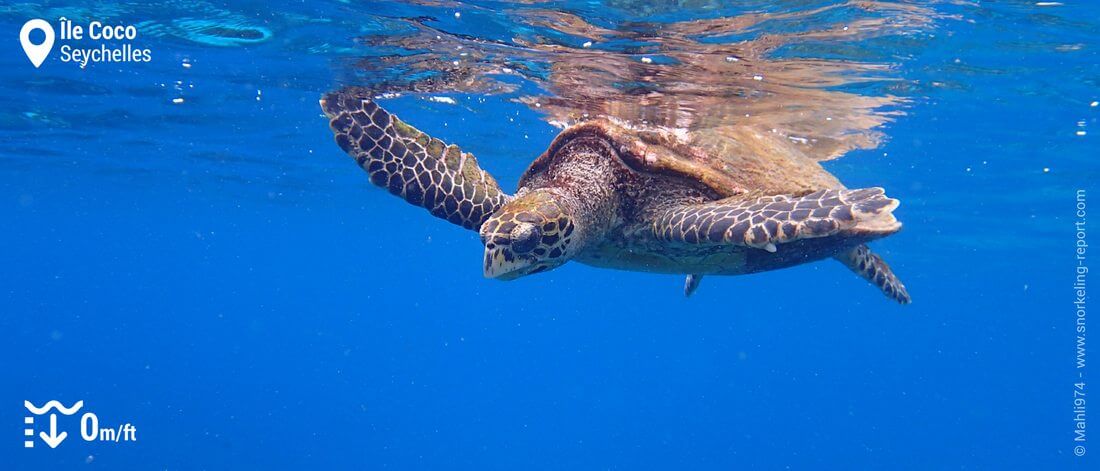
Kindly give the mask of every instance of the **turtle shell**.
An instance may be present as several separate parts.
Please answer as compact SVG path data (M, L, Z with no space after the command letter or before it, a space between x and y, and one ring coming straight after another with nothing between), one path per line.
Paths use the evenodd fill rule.
M715 193L718 198L747 194L782 194L801 195L822 189L843 188L842 184L816 161L804 155L787 139L777 136L769 136L749 128L738 130L676 132L668 129L629 127L604 118L573 125L558 135L543 154L535 160L520 179L520 186L524 186L531 176L543 173L557 155L560 148L574 139L592 137L604 138L615 148L623 162L633 170L650 174L678 177L698 182Z

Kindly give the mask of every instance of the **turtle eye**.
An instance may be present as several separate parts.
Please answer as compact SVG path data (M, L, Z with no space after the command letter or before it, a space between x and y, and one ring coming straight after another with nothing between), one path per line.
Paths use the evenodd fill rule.
M535 224L527 223L520 223L512 231L510 235L511 242L510 245L512 251L517 254L524 254L530 252L535 249L541 237L539 229Z

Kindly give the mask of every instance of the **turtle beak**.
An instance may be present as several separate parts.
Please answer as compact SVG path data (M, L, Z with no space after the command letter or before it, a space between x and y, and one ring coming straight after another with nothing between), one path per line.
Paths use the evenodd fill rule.
M486 248L484 256L484 276L487 278L508 281L516 279L526 275L534 268L534 262L522 257L517 257L506 247L496 247L492 249Z

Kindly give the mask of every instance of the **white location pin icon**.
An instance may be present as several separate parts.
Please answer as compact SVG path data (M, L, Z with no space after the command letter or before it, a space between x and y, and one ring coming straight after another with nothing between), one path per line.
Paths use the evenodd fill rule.
M40 19L33 19L26 22L23 26L20 32L20 42L27 56L34 66L37 68L43 63L51 50L55 39L55 33L52 27L47 21ZM35 44L30 41L30 33L36 29L44 32L45 38L41 44Z

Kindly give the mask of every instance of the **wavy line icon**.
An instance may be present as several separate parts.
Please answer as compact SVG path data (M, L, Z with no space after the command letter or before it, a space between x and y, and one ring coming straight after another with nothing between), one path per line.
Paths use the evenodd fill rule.
M41 415L47 413L52 409L56 409L64 415L72 415L82 408L83 404L84 404L82 400L77 402L67 409L58 400L51 400L41 407L36 407L29 401L24 401L25 407L32 413L36 415Z

